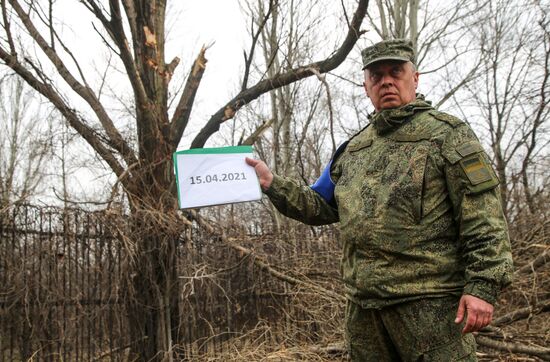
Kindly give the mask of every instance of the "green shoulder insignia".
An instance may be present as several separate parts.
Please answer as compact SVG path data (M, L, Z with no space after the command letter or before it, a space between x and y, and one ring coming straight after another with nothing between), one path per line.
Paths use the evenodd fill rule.
M446 113L435 110L432 110L428 112L431 115L435 118L448 124L452 127L454 128L465 122L456 117Z
M489 181L498 182L493 170L489 163L487 158L481 145L478 141L472 141L461 145L456 148L456 152L461 156L460 165L472 186L476 186Z
M474 186L490 180L493 178L490 168L485 161L481 153L477 153L467 157L463 158L460 162L461 167L472 185Z

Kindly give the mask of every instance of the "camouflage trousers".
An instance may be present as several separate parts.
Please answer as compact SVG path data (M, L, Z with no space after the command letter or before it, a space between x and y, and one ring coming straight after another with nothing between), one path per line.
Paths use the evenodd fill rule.
M374 361L378 362L393 361L476 361L474 337L470 334L462 336L461 331L463 327L454 323L458 306L458 297L444 297L442 298L430 298L413 301L390 306L380 309L365 309L349 300L346 309L346 330L350 354L352 361Z

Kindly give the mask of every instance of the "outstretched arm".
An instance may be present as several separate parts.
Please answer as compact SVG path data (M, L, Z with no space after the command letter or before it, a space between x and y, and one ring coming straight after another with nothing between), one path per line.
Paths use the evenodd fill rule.
M331 205L318 193L308 186L302 186L292 180L275 175L270 171L267 165L263 161L246 158L247 164L255 168L261 187L264 192L270 199L279 212L286 216L310 225L321 225L333 223L339 221L337 209Z

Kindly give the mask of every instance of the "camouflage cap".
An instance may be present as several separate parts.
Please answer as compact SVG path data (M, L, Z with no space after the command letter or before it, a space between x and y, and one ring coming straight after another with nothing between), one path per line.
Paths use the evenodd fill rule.
M414 65L415 59L413 45L411 41L406 39L395 39L393 40L386 40L364 49L361 53L363 62L363 70L372 63L384 60L394 60L411 61Z

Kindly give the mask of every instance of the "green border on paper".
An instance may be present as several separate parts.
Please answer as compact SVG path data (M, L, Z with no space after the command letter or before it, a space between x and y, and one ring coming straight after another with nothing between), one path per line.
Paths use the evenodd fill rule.
M180 199L179 178L177 164L177 155L184 154L224 154L247 153L253 153L253 147L249 145L243 145L239 146L218 147L214 148L197 148L177 151L173 153L173 163L175 172L177 193L178 203L179 208L181 209Z
M197 148L179 151L174 154L221 154L244 153L253 153L253 147L249 145L242 145L240 146L219 147L215 148Z

